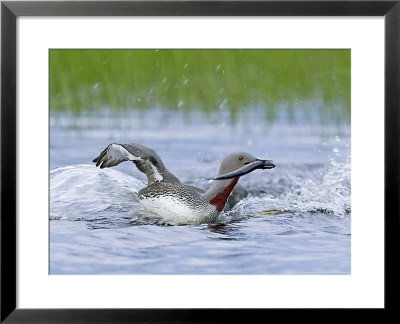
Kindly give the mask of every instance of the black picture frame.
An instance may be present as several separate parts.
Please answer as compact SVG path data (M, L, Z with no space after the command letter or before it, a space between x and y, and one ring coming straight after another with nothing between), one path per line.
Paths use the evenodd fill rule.
M237 322L242 314L249 319L265 318L265 312L274 310L255 309L249 310L203 309L16 309L16 246L16 212L17 208L16 195L17 190L16 175L16 145L17 141L16 114L16 43L17 37L16 22L17 16L384 16L385 22L385 173L385 216L385 306L383 311L396 310L396 294L399 281L396 267L389 265L398 257L400 224L399 163L400 150L399 141L400 115L400 0L392 1L280 1L263 0L259 1L54 1L2 1L1 6L1 318L1 322L10 323L112 323L173 322L177 323L224 322Z

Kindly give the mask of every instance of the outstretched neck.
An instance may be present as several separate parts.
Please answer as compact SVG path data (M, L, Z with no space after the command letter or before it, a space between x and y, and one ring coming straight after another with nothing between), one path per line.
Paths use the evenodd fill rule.
M211 204L215 206L218 212L222 211L232 191L237 183L239 178L234 178L227 180L216 180L212 185L209 190L202 195L203 198Z

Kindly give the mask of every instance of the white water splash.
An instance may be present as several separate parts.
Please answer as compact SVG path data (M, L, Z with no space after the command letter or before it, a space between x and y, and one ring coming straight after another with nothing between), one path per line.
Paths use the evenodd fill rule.
M292 186L293 190L285 193L279 198L281 206L280 208L300 213L305 212L319 212L334 215L339 218L349 217L351 210L351 167L349 161L343 162L338 162L331 160L329 165L320 171L321 177L305 179L298 176L292 178Z
M286 184L283 192L269 193L261 196L251 195L243 200L230 211L225 212L220 216L219 220L223 222L238 220L251 216L265 216L283 212L295 215L301 215L319 213L327 215L333 215L339 219L351 217L351 167L349 161L343 162L338 162L331 160L329 165L318 169L314 169L311 173L305 176L305 170L300 170L299 175L289 174L285 180Z
M114 169L106 169L102 170L91 165L74 165L55 169L50 172L50 219L62 219L77 220L82 219L89 220L93 220L99 217L104 217L104 212L112 210L121 212L125 212L135 208L139 200L137 194L139 190L145 186L142 182L126 174Z
M127 174L114 169L100 169L90 165L76 165L55 169L50 172L50 220L60 219L109 222L110 226L117 225L150 224L173 224L159 215L159 211L149 212L148 206L143 206L139 201L137 193L146 186L143 182ZM283 212L292 215L321 214L332 215L339 219L351 217L351 173L349 161L339 162L331 160L329 165L316 168L301 167L294 173L293 169L279 175L272 183L263 185L275 188L268 192L258 193L249 188L251 194L236 205L232 210L223 212L220 216L218 222L226 223L243 219L253 216L268 216ZM280 181L284 183L281 188L276 188Z

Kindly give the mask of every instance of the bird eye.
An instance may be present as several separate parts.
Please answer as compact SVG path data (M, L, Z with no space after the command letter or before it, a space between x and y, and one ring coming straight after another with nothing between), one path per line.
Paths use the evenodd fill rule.
M241 160L239 161L243 160L243 156L238 156L238 160Z

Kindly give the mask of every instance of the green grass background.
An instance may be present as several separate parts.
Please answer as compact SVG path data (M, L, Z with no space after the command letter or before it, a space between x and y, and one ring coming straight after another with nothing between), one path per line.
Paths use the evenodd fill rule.
M65 111L77 113L107 109L114 111L137 109L141 110L155 108L189 111L198 110L213 112L223 108L229 110L234 123L239 110L257 106L265 110L267 118L271 121L275 120L282 108L290 119L298 109L306 115L317 115L321 121L350 121L351 82L350 65L350 50L160 50L96 50L52 49L50 53L50 111Z

